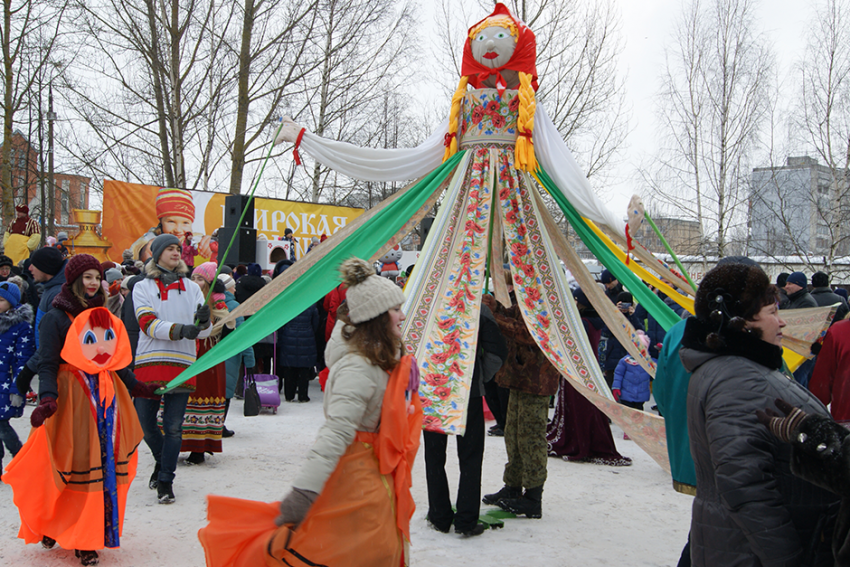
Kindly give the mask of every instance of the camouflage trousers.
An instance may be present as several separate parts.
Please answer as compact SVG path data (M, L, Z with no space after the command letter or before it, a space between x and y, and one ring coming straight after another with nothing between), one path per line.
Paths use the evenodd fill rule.
M535 488L543 485L547 477L548 447L546 437L548 410L550 396L537 395L511 389L508 404L504 437L508 459L503 476L503 480L506 486L514 487Z

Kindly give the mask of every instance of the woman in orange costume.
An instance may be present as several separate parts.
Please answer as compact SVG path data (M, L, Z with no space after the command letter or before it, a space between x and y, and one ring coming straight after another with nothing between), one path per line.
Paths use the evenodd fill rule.
M128 390L115 372L127 367L133 359L124 324L104 307L96 307L81 312L74 318L66 334L57 379L58 398L48 398L33 413L33 429L27 442L9 466L3 480L13 487L15 503L21 516L21 526L18 536L28 543L42 542L45 547L52 547L57 541L63 548L75 550L83 565L98 564L97 548L119 548L127 491L136 471L137 447L143 436ZM131 375L124 375L134 386L138 385ZM151 395L149 391L137 392L133 393Z
M363 260L351 259L343 263L340 271L348 288L346 301L325 353L330 370L323 401L326 420L291 491L279 505L247 501L210 495L208 511L209 525L198 532L209 566L301 566L312 565L397 567L408 563L409 521L415 507L410 492L412 466L419 444L422 416L419 398L417 365L411 356L400 357L403 292L388 280L375 275L373 268Z

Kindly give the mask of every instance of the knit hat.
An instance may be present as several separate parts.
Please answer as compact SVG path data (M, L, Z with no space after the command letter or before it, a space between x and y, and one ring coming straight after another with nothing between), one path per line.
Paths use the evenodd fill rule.
M161 219L166 216L179 216L194 222L195 213L195 209L192 196L189 191L181 189L163 187L159 189L156 199L156 210L157 218Z
M776 281L776 285L781 288L784 288L785 284L786 284L789 273L785 272L781 272L783 273L778 274Z
M612 282L616 279L613 275L608 269L604 269L600 275L600 283L607 284Z
M61 252L56 248L48 247L44 247L35 251L31 257L31 263L40 271L51 276L57 275L63 268L64 259Z
M57 235L57 241L60 243L64 241L68 240L69 237L67 232L63 231L60 231Z
M21 292L19 288L16 284L7 281L5 282L0 282L0 297L8 302L14 310L19 305L21 297Z
M255 263L249 263L247 267L247 275L251 276L255 276L259 277L262 276L262 268L259 264Z
M839 287L835 289L834 293L846 299L848 298L848 293L846 289L844 288Z
M152 241L150 247L153 261L157 264L161 255L169 245L176 245L180 246L180 241L176 236L169 234L161 234Z
M129 249L125 249L122 254L122 261L125 262L132 261L133 259L133 254L131 250Z
M65 285L70 287L85 271L93 269L98 271L103 280L103 270L101 264L92 255L86 254L79 254L71 257L68 261L65 267L65 275L66 281Z
M114 282L123 278L124 277L122 273L119 269L115 268L111 268L105 271L105 278L108 284L112 284Z
M826 273L818 271L814 273L811 279L812 285L814 287L825 287L829 285L829 277Z
M351 258L342 263L340 270L342 278L348 289L346 299L349 309L349 318L353 324L361 323L375 318L392 308L405 303L405 296L399 287L388 279L376 275L373 267L363 260L356 258Z
M118 266L119 265L114 262L110 261L105 261L101 263L102 270L103 268L104 273L108 270L112 268L117 268Z
M27 214L29 213L29 209L27 205L21 205L15 207L16 212Z
M210 262L206 262L199 265L194 268L192 274L194 275L196 274L201 276L209 286L213 282L217 269L217 264L211 261Z
M801 272L792 272L788 277L786 281L786 285L789 283L794 284L802 288L807 288L807 277Z
M235 289L236 283L231 276L225 273L220 273L218 278L224 285L226 289Z
M0 255L0 267L6 266L11 267L13 266L13 263L12 259L5 255Z

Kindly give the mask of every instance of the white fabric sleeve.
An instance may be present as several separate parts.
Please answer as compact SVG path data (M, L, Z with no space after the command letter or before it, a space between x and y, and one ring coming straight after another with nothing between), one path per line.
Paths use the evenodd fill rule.
M299 148L324 165L340 173L359 180L379 182L401 181L419 178L432 171L442 163L445 148L444 141L448 128L448 119L435 129L433 134L417 147L402 149L385 149L363 148L348 143L325 139L315 134L305 131Z
M619 215L602 203L594 192L587 178L581 170L554 124L542 106L538 103L534 118L533 142L535 155L539 163L580 214L598 224L605 225L619 235L625 235L625 215Z

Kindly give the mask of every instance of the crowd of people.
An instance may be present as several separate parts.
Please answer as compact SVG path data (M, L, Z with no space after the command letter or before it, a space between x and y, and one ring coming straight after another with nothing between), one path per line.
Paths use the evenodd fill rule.
M421 430L417 364L402 354L403 290L363 261L352 260L342 265L342 283L264 340L163 395L158 391L244 321L222 327L215 324L296 262L285 257L267 274L256 264L220 267L213 261L190 267L191 240L164 233L150 241L150 258L144 265L125 253L121 263L101 262L86 254L68 255L62 244L47 244L18 264L0 254L0 464L7 450L12 457L1 479L12 486L22 521L19 535L25 542L74 549L83 566L98 564L98 549L119 547L128 486L136 474L137 448L143 440L156 462L147 482L161 504L173 504L179 454L187 465L204 466L205 455L223 451L223 440L236 434L225 425L232 397L241 396L245 374L276 374L283 400L308 403L308 382L321 377L326 421L302 470L271 520L258 509L248 514L268 538L243 555L259 560L268 553L283 565L292 554L318 561L333 560L316 534L351 532L351 507L380 511L389 529L362 552L395 565L407 552L409 491L405 492ZM679 565L847 565L849 522L840 504L848 477L845 427L850 418L850 310L842 289L833 290L825 273L814 273L810 283L803 273L782 274L773 286L757 263L737 256L723 260L700 282L693 317L658 289L652 290L683 319L667 332L606 269L598 283L658 364L655 380L616 340L581 289L572 290L584 329L617 402L642 411L652 395L665 419L674 489L695 496L691 531ZM466 410L466 432L455 439L460 473L454 505L445 469L448 435L426 430L422 436L428 496L426 519L435 530L477 537L487 528L479 519L482 502L531 519L542 518L548 457L608 466L629 466L632 461L618 452L608 418L558 373L535 343L522 317L508 276L509 307L484 294L478 328L478 347ZM832 327L792 378L782 359L782 309L838 306ZM200 535L208 554L241 545L230 524L233 507L251 510L253 505L210 498L210 522ZM364 451L381 444L396 448L377 457L397 462L391 473L398 487L392 507L378 501L375 470L352 471ZM500 490L483 494L482 465L487 434L504 437L507 457ZM11 423L22 416L27 398L33 405L30 438L23 444ZM485 413L490 411L496 423L486 432Z

